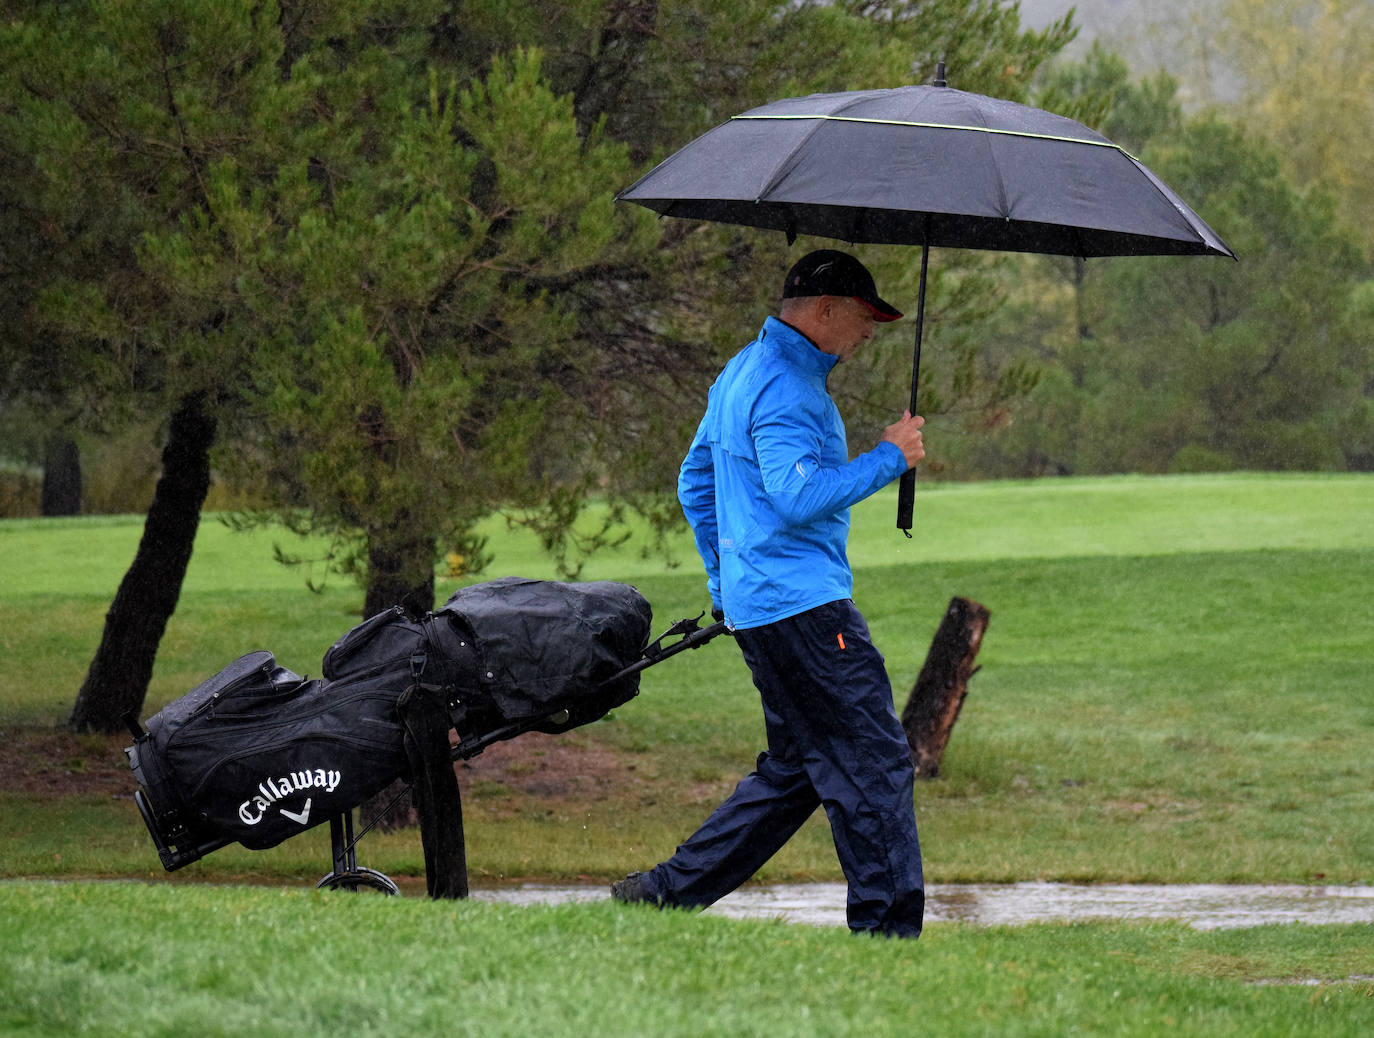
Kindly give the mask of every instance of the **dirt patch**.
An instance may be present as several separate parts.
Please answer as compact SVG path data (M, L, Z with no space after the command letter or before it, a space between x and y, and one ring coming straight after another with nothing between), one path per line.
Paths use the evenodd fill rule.
M517 808L516 801L536 800L547 805L594 802L624 795L637 789L646 793L659 776L650 756L614 751L585 735L571 733L557 736L531 732L516 739L494 744L477 757L455 765L464 799L499 811L500 802L511 799L511 808Z
M136 787L122 749L132 742L130 735L79 735L62 729L5 727L0 733L6 751L0 755L0 789L47 798L86 796L131 797Z
M570 733L558 736L530 732L517 739L494 744L477 757L455 765L465 801L493 801L515 796L553 803L598 801L638 788L647 789L658 777L651 756L611 750L585 735ZM10 728L0 731L6 752L0 755L0 789L46 798L81 796L131 797L136 787L123 750L132 741L129 735L80 735L58 728Z

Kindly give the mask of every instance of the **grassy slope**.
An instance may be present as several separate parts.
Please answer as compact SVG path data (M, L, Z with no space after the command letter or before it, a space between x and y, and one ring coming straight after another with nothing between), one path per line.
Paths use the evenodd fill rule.
M858 598L886 655L901 705L950 595L976 597L993 611L977 674L940 778L917 790L923 841L932 879L1271 880L1374 881L1374 795L1366 760L1374 719L1368 674L1373 657L1374 481L1367 477L1229 477L1133 478L926 487L918 497L916 539L907 542L892 529L893 495L882 495L855 510L852 546ZM475 877L612 875L665 856L751 762L762 729L754 696L733 646L720 642L645 673L642 696L584 735L635 763L636 785L553 810L491 782L465 790L471 864ZM52 724L61 719L99 636L100 620L139 534L137 520L87 520L0 523L7 578L0 594L0 723ZM295 670L313 671L324 648L356 619L358 592L337 582L322 596L306 595L297 575L270 562L271 535L239 536L207 523L160 657L148 713L249 648L268 647ZM0 851L0 874L145 873L153 855L126 802L57 802L0 794L12 837ZM703 608L702 580L684 537L676 570L627 548L592 561L583 576L633 581L655 605L659 625ZM208 876L312 874L325 858L318 835L258 855L226 849L189 871ZM764 878L838 878L824 823L817 820L771 865ZM418 840L402 835L368 840L367 863L394 872L419 872ZM499 573L551 576L531 542L497 529Z

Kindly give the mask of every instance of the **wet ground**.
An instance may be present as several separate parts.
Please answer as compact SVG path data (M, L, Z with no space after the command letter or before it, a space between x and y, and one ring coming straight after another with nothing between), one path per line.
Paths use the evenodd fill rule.
M1374 886L1226 885L1084 885L1030 882L1011 884L965 884L933 886L927 890L926 922L959 921L985 925L1011 925L1035 922L1131 919L1171 919L1201 929L1236 928L1278 923L1374 923ZM779 918L792 923L844 926L845 885L821 883L747 887L727 897L706 911L734 918ZM605 887L526 885L472 891L475 899L520 904L598 901L609 897Z

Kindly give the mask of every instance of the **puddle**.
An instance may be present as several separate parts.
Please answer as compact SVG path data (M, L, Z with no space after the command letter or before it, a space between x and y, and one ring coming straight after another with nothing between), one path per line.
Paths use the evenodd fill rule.
M1278 923L1374 923L1374 886L1230 885L1085 885L1054 883L1019 883L1011 884L948 884L927 888L926 923L955 921L986 925L1013 925L1044 921L1065 922L1093 920L1152 919L1181 921L1197 929L1239 928ZM846 885L837 883L748 886L726 897L706 912L734 918L773 918L813 925L845 926ZM608 898L607 887L531 885L473 890L473 899L514 904L543 904L602 901Z

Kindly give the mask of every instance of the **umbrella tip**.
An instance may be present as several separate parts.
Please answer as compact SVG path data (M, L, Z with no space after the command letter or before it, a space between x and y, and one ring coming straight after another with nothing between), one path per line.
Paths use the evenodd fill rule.
M933 85L937 87L947 87L946 74L946 66L944 60L937 61L936 74Z

